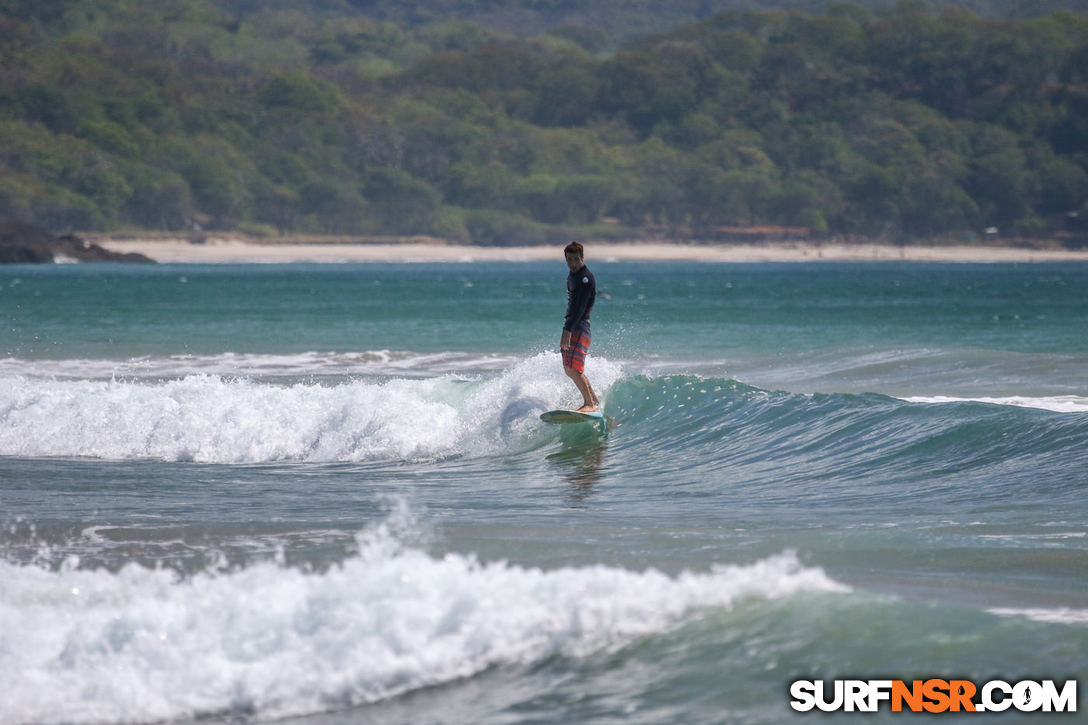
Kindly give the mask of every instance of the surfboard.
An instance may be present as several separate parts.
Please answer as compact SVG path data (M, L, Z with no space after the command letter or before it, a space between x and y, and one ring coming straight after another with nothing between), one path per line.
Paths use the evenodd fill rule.
M553 410L541 414L540 419L549 423L575 423L596 422L603 421L604 417L602 413L598 412L584 413L568 410Z

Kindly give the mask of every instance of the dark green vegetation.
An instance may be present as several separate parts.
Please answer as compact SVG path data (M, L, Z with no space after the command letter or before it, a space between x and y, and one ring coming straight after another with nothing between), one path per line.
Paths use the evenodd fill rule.
M747 10L793 10L822 13L842 0L410 0L213 0L220 6L242 17L257 10L306 8L311 11L336 16L364 14L377 20L392 22L404 27L453 21L474 23L497 31L522 35L534 35L559 28L577 33L580 39L602 49L614 47L609 39L625 40L658 32L728 11ZM948 0L948 4L966 8L985 16L1015 18L1038 17L1062 8L1088 14L1088 0ZM868 8L886 8L894 5L900 0L853 0L853 4Z
M624 40L653 33L729 11L762 10L789 10L822 13L832 7L844 4L844 0L634 0L409 0L208 0L214 5L241 20L266 11L298 11L332 17L362 16L407 27L449 22L465 22L516 35L533 35L558 28L579 28L579 32L600 37ZM968 9L980 15L997 18L1035 18L1060 10L1069 10L1083 14L1088 12L1088 0L946 0L943 4ZM4 0L0 4L9 12L22 18L51 21L60 18L70 10L85 4L84 0ZM885 9L905 2L917 5L927 0L853 0L850 4L869 9Z
M525 243L575 235L592 238L648 235L713 238L736 226L779 225L895 239L971 235L993 225L1007 233L1081 238L1088 208L1088 19L1066 10L1031 19L982 18L965 9L912 3L871 10L836 3L818 15L792 11L734 11L622 44L606 32L569 25L543 30L549 6L560 22L579 18L558 12L573 2L510 3L515 8L535 7L543 32L517 37L465 22L428 22L445 6L488 10L490 2L354 2L268 3L197 0L73 0L50 2L0 0L0 212L58 230L229 228L255 233L428 234L485 243ZM418 17L399 17L410 4Z

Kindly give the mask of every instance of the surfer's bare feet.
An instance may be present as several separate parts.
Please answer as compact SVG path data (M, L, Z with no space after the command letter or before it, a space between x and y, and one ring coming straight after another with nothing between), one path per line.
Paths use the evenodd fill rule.
M597 412L597 406L592 404L585 404L579 408L577 412L582 413L588 413Z

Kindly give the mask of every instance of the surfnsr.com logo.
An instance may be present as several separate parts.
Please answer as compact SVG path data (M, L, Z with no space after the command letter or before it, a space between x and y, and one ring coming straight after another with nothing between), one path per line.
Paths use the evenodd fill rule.
M979 686L968 680L949 680L932 678L925 680L868 680L852 679L827 682L820 680L796 680L790 685L791 707L800 713L816 710L827 712L876 712L886 705L893 712L959 713L964 712L1003 712L1011 709L1023 712L1077 712L1077 680L1069 680L1059 684L1052 680L1008 682L994 679Z

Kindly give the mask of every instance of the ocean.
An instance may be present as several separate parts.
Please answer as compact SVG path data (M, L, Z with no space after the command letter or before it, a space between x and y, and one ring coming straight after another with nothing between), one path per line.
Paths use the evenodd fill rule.
M558 356L567 271L559 252L554 263L274 265L65 265L0 267L0 723L284 722L302 725L453 723L754 723L913 720L885 704L875 714L794 712L790 684L798 680L942 679L1078 682L1083 701L1088 671L1088 265L877 263L716 264L596 261L589 246L586 260L599 282L587 374L604 402L607 426L544 424L540 412L581 403ZM1069 717L1010 707L995 722L1069 721ZM945 713L941 722L978 721L974 714Z

